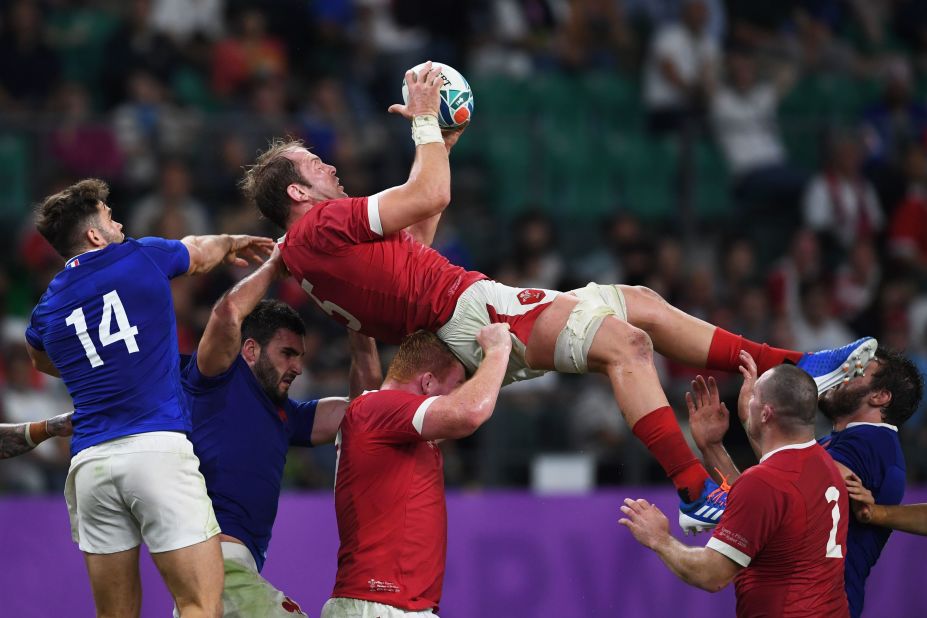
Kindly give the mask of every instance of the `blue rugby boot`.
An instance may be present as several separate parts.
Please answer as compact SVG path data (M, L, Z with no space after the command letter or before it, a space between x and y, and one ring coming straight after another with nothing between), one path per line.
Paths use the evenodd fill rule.
M809 353L804 354L796 365L814 378L820 395L855 376L861 375L868 362L875 356L877 345L876 339L869 337L865 337L839 348Z
M687 503L681 501L679 509L679 525L687 535L696 533L714 528L717 524L724 512L730 487L725 478L720 485L710 478L706 482L699 498L693 502Z

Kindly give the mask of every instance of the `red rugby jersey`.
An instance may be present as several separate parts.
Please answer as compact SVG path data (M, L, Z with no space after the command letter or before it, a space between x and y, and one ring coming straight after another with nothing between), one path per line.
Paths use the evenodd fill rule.
M292 225L281 244L282 256L290 272L314 301L329 315L355 329L384 343L399 344L404 336L420 329L436 331L452 316L459 295L473 283L487 277L452 264L438 252L417 241L406 230L383 237L380 223L377 196L366 198L344 198L319 203Z
M336 582L332 596L366 600L414 611L437 608L441 594L445 565L447 537L447 520L441 451L434 442L423 441L420 434L427 408L436 398L392 390L367 392L349 405L339 432L335 490L335 503L340 541Z
M734 482L728 498L727 508L707 545L745 567L735 578L738 618L780 617L785 618L845 618L849 616L848 603L844 588L844 566L848 521L851 516L845 485L833 460L821 446L812 441L801 445L792 445L775 450L765 456L759 465L749 468Z

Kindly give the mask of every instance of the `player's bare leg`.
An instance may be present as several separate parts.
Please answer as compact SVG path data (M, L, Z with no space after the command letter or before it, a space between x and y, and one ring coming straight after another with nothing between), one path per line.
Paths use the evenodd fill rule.
M153 559L174 599L176 605L182 618L219 618L222 614L222 603L221 598L224 582L224 568L218 536L214 536L208 540L177 550L151 554Z
M111 554L96 554L84 553L98 618L131 618L140 616L142 591L138 565L139 557L139 546L131 549Z
M877 342L871 338L863 338L841 348L808 354L792 350L782 349L749 340L708 323L684 312L666 302L659 294L645 287L617 285L624 295L628 322L646 332L650 336L655 350L673 360L693 366L732 372L738 372L740 350L746 350L757 361L759 373L787 361L795 363L814 377L820 394L860 372L876 352Z
M700 495L708 478L707 473L686 442L660 383L653 361L651 340L644 331L614 316L609 316L603 320L595 335L587 356L589 370L605 374L611 383L615 398L631 429L660 463L684 500L688 502ZM555 355L557 340L578 300L573 295L560 295L537 319L526 347L526 361L533 369L555 369Z

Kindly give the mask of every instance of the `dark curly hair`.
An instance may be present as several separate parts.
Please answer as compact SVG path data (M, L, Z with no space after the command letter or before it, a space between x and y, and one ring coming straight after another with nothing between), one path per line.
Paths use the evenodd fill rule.
M99 214L98 203L105 203L109 193L109 187L104 181L97 179L85 179L45 198L35 209L35 224L41 234L63 258L69 258L80 252L83 245L83 236L89 225Z
M901 354L879 346L876 352L876 359L880 366L872 376L870 390L885 390L891 394L891 399L888 405L882 408L882 414L884 421L896 426L900 426L911 417L918 408L923 395L924 379L914 363Z
M273 337L276 332L281 329L292 331L298 335L304 336L306 332L305 324L299 314L290 306L282 301L271 299L266 299L259 302L253 311L244 318L241 329L242 340L253 339L263 348Z

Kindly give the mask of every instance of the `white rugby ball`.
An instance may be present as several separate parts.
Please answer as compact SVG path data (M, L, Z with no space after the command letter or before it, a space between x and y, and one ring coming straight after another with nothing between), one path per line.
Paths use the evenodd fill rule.
M474 108L474 99L472 91L468 82L457 70L445 64L438 62L432 63L441 67L440 77L444 81L440 91L440 106L438 118L439 124L442 128L456 128L470 121ZM402 92L403 103L408 105L408 87L403 77ZM412 68L416 75L420 74L425 62Z

